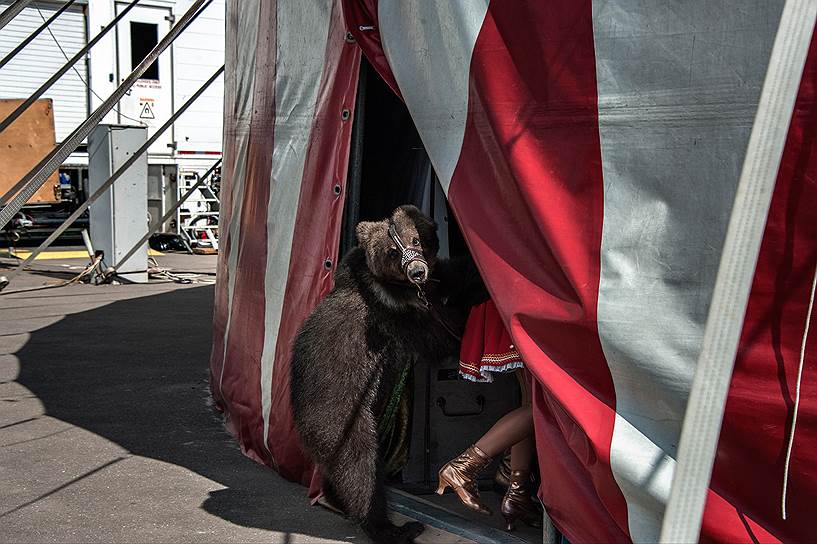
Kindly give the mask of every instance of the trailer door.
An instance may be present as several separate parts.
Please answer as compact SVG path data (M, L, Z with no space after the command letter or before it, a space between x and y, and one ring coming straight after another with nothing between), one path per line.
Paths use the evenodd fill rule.
M173 79L170 47L148 69L121 100L119 110L119 122L123 124L141 123L148 127L149 138L172 114L172 83ZM136 6L117 24L117 71L120 84L168 32L171 26L171 9L149 6ZM171 126L149 149L149 153L156 155L171 155L173 151L173 129ZM127 6L123 3L117 3L117 14Z

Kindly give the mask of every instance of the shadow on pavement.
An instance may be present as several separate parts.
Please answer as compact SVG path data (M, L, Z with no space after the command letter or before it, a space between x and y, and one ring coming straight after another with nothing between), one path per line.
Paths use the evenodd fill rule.
M16 381L34 393L44 405L47 414L115 442L132 453L184 467L226 487L211 494L201 507L211 514L242 526L328 538L363 537L350 523L319 509L310 509L305 490L244 457L221 424L220 416L208 405L207 371L211 344L212 286L181 289L157 295L115 302L99 308L66 316L63 320L31 333L30 339L17 354L21 371Z

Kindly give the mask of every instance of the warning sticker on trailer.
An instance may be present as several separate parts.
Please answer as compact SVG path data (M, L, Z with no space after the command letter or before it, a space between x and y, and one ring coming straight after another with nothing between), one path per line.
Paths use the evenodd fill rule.
M139 117L142 119L155 119L155 114L154 116L153 108L150 102L141 102L141 111Z

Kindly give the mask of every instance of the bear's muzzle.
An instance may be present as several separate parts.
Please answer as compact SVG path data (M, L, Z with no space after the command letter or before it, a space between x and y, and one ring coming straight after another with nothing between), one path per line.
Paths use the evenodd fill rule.
M406 267L406 274L411 282L419 285L424 283L428 280L429 272L429 268L427 264L424 260L411 260Z
M429 266L422 252L417 248L405 244L397 231L396 227L393 222L390 222L388 232L389 236L396 245L401 250L401 267L406 274L409 281L418 285L425 283L429 275Z

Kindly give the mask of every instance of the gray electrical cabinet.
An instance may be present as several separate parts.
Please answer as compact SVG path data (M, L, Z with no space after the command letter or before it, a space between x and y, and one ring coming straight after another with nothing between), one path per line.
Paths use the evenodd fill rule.
M119 261L148 231L147 191L148 167L147 154L143 154L90 208L90 236L95 249L104 251L104 260L107 266L118 265ZM124 164L147 139L147 128L118 125L99 125L91 134L88 141L89 159L89 190L91 194L107 181L114 172ZM117 274L128 281L142 283L148 281L147 272L148 246L144 243L133 256L117 270Z

